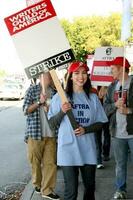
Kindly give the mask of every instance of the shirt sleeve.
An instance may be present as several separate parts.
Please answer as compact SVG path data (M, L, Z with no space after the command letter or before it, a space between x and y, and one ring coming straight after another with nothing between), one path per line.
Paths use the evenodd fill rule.
M108 89L103 102L103 106L107 116L109 117L116 112L116 108L114 100L113 102L111 97L112 93L112 89L111 85Z
M24 99L23 107L23 111L25 115L27 114L27 110L30 105L31 105L33 101L32 96L32 89L30 86L29 88L26 92Z
M61 107L59 101L58 95L56 94L52 99L50 105L48 113L48 118L49 124L52 130L56 131L60 125L60 124L62 120L65 115L66 114L61 111Z
M60 111L61 107L61 105L59 105L59 95L57 94L55 94L51 100L48 113L48 119L49 119L55 115Z

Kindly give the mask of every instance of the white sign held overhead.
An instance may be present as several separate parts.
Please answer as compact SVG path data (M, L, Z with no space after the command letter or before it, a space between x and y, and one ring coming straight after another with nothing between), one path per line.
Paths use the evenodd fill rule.
M28 78L33 78L37 76L43 72L58 67L67 63L74 59L74 56L68 41L64 32L57 18L56 13L50 1L51 0L45 0L33 5L26 8L6 18L5 17L5 22L12 38L18 54L21 61L23 65Z

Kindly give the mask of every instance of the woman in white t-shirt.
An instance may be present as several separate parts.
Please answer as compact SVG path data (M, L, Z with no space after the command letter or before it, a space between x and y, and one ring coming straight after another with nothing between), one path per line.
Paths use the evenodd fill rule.
M96 154L96 147L94 133L98 131L102 126L103 123L107 122L107 118L100 102L96 94L91 93L91 83L89 77L87 73L88 69L87 65L82 62L76 61L72 63L68 69L69 76L67 81L66 90L66 94L68 98L70 103L61 103L61 100L58 94L55 95L52 100L50 106L48 116L50 124L53 129L58 125L58 141L57 160L57 164L62 167L64 177L65 187L64 196L64 200L76 200L78 192L78 179L79 169L80 169L85 189L83 200L95 200L95 173L97 161ZM71 123L67 115L67 111L72 109L75 119L79 126L76 130L73 130Z

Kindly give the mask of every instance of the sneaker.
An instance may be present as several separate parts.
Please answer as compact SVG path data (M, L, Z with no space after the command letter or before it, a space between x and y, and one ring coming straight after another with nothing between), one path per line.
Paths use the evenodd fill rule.
M103 159L103 161L109 161L110 159L110 157L108 156L104 156Z
M43 198L54 200L60 200L60 198L57 194L53 193L48 194L50 195L42 195Z
M97 169L104 169L104 165L102 164L98 164L97 167Z
M36 187L34 188L36 193L40 193L41 192L39 187Z
M116 191L116 193L114 195L114 199L126 199L127 196L125 191Z

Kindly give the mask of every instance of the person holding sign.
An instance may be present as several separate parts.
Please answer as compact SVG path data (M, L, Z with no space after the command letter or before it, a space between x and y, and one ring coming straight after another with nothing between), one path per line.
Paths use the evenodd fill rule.
M127 170L128 152L130 148L130 153L132 157L133 155L133 78L128 75L130 65L127 59L123 57L117 57L112 61L108 62L108 63L111 67L113 77L115 80L108 88L107 93L105 97L104 105L105 111L107 115L110 119L110 131L113 137L112 141L115 159L116 165L116 191L114 195L114 199L126 199L127 194L127 186L126 182L127 176ZM124 81L123 79L124 76Z
M85 189L83 200L95 200L95 174L97 161L96 150L96 146L94 133L101 129L104 122L107 122L107 118L100 102L96 94L92 93L91 90L92 89L90 80L88 73L87 75L88 68L86 64L78 61L73 61L70 65L68 69L68 77L66 87L66 94L68 98L69 102L61 103L61 97L57 94L53 97L49 108L48 117L51 128L55 129L57 125L59 126L58 133L58 141L57 160L57 164L62 167L65 185L64 200L76 200L78 193L78 179L79 171L80 169ZM74 131L68 117L66 114L71 109L77 122L79 126Z
M55 90L52 86L52 80L50 76L49 72L40 75L40 83L33 85L30 86L26 93L24 100L23 109L24 113L27 117L26 130L25 140L28 146L28 157L31 165L32 173L32 182L34 186L36 192L39 193L41 192L42 196L43 197L47 199L60 199L58 195L53 192L56 182L56 174L57 170L56 161L56 140L55 135L51 130L48 123L46 111L47 111L50 98L55 94Z

